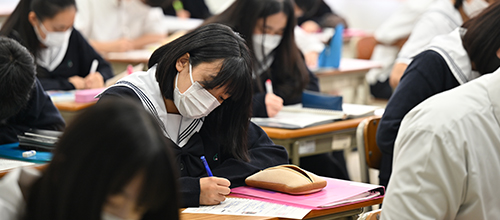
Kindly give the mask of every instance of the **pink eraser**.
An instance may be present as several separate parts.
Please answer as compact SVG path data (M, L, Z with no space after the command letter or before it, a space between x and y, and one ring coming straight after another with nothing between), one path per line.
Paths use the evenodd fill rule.
M75 93L75 102L80 103L84 103L96 101L98 100L94 97L97 95L102 92L105 88L98 88L96 89L78 90Z

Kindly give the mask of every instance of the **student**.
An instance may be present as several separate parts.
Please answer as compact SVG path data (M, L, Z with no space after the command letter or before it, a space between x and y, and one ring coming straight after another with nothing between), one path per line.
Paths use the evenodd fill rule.
M301 103L302 93L305 89L315 91L319 91L318 79L308 70L294 40L294 29L296 25L293 4L291 0L236 0L230 7L220 14L208 19L206 23L220 23L228 25L243 36L248 44L254 59L254 69L253 73L254 91L252 107L252 115L258 117L273 117L286 105ZM349 179L343 153L340 151L333 154L325 154L301 158L301 167L320 175L345 179ZM265 84L268 79L272 81L273 93L265 93Z
M484 74L492 72L500 66L499 54L500 50L500 28L500 3L495 3L475 18L464 24L465 29L459 28L449 34L437 37L432 41L427 50L416 56L406 71L394 93L388 103L377 130L377 143L382 152L382 157L380 167L380 184L386 186L391 175L394 144L403 117L413 108L426 99L436 94L466 83Z
M478 14L491 3L497 0L436 0L421 17L413 29L410 36L401 49L396 60L390 75L390 84L393 89L399 84L400 79L414 56L422 52L425 47L435 36L447 34L471 18Z
M307 32L312 33L316 33L327 27L334 28L339 24L343 24L346 29L347 27L347 23L345 19L333 12L333 10L322 0L295 0L295 13L299 15L297 22L299 26Z
M500 125L498 121L500 101L500 69L493 73L484 76L467 84L432 97L423 102L406 115L401 125L400 134L397 138L395 148L394 174L384 199L384 206L381 219L497 219L500 214L500 199L497 188L500 177L498 170L500 166Z
M0 34L15 39L25 46L35 57L37 65L37 76L45 90L66 90L99 88L104 86L105 80L112 77L113 73L109 64L100 57L86 41L77 30L72 28L74 17L76 12L76 8L74 0L21 0L13 12L1 28ZM93 60L97 60L99 63L96 72L90 73L89 74Z
M377 43L373 50L370 60L379 63L381 67L379 68L372 68L366 75L366 80L370 86L370 93L374 98L389 99L393 92L393 90L389 83L390 74L396 58L399 51L409 36L416 23L420 17L435 0L407 0L402 2L400 7L376 29L373 36Z
M58 143L52 161L42 173L26 168L14 171L3 178L1 184L0 207L2 219L11 219L15 216L30 220L43 219L103 219L178 219L178 205L177 175L169 147L172 143L164 137L154 118L139 105L129 100L112 100L89 108L68 127ZM23 198L27 198L25 210Z
M318 79L308 70L302 57L295 43L294 36L295 19L292 0L237 0L230 7L220 14L208 19L206 23L220 23L228 25L238 32L244 37L252 52L255 61L254 78L254 92L252 115L259 117L273 117L280 111L283 105L297 104L301 102L302 91L306 89L315 91L319 91ZM266 79L272 80L274 94L264 92Z
M161 8L157 7L153 8L146 4L150 2L139 0L77 0L78 10L75 20L75 26L97 51L101 53L114 52L122 52L137 49L143 49L145 45L158 42L165 37L167 31L163 22L164 16Z
M17 136L31 129L62 130L65 125L64 121L48 95L44 91L40 83L36 78L36 73L34 59L27 49L14 40L0 36L0 137L0 144L5 144L18 142Z
M184 207L217 204L224 200L232 187L242 186L246 177L264 168L287 163L288 159L286 151L283 147L275 145L261 128L250 122L251 84L251 58L243 39L226 26L218 24L210 24L196 29L156 50L149 60L149 70L145 72L136 72L124 78L103 92L99 101L120 97L129 98L141 103L155 118L162 129L164 135L176 144L173 148L181 174L180 183ZM214 177L207 177L207 172L199 157L206 157Z

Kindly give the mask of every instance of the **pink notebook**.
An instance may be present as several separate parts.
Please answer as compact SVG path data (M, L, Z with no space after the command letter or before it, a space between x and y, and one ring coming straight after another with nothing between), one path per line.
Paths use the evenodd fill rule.
M294 195L246 186L238 187L231 189L231 195L236 197L249 198L269 202L294 206L311 209L326 209L365 201L382 197L385 193L384 187L382 186L349 181L323 177L327 180L327 186L322 190L315 193L303 195Z
M96 101L98 100L95 98L94 97L103 91L106 88L98 88L96 89L78 90L75 93L75 102L80 103L84 103Z

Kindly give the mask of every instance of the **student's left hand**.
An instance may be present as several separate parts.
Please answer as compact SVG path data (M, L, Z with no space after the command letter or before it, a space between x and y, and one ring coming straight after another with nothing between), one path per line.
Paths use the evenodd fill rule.
M304 56L307 67L312 68L316 68L318 64L319 53L314 51L310 51L312 52L305 53Z
M95 73L91 73L84 78L85 82L86 88L87 89L101 88L104 87L104 80L102 76L99 72L93 72Z

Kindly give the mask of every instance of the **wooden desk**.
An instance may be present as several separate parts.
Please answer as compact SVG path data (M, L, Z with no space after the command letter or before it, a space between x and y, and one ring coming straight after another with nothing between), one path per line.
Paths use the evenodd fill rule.
M313 71L318 78L321 92L336 95L342 95L345 103L367 104L370 96L369 86L365 79L366 73L371 69L381 67L378 63L369 60L342 58L339 69L327 68L320 68Z
M381 204L384 198L379 198L377 199L371 200L359 203L346 205L344 206L329 209L319 210L313 210L304 217L304 219L312 219L316 220L327 219L336 219L348 217L356 216L362 213L364 207L368 207L374 205ZM266 217L242 216L228 215L206 214L182 213L181 212L180 217L181 220L272 220L279 220L285 218ZM185 209L181 209L181 211Z
M55 107L58 109L61 115L65 121L66 122L66 126L80 113L85 109L95 104L96 102L83 103L79 103L72 101L64 101L62 102L54 102Z
M354 119L350 119L317 126L294 130L266 127L261 127L273 141L276 144L284 146L288 152L293 164L300 166L300 157L330 152L336 150L342 150L355 145L355 136L357 125L365 118L358 118Z

